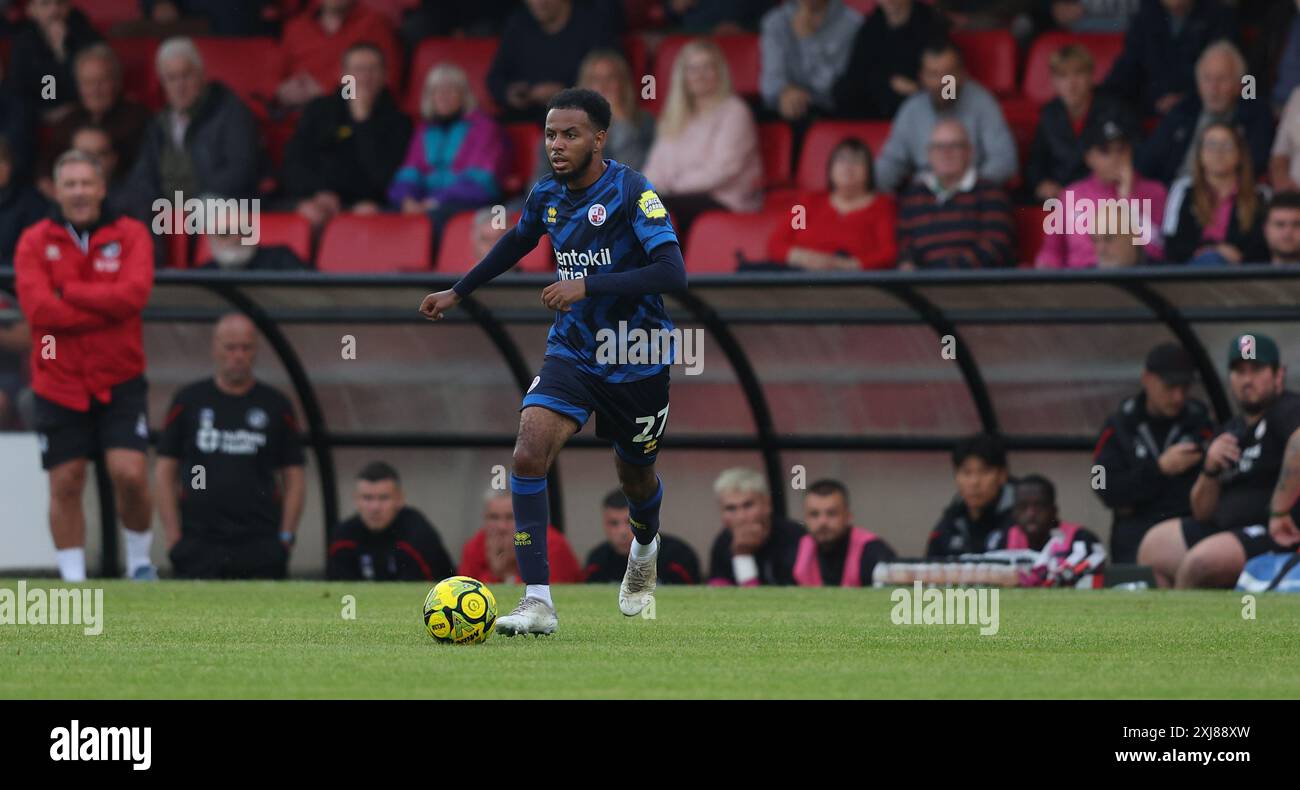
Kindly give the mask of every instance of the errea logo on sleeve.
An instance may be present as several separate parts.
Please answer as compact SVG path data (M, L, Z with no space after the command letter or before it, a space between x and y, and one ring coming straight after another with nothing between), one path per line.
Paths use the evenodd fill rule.
M667 216L667 212L662 203L658 195L652 190L647 190L641 193L638 202L638 206L641 211L647 218L652 219L662 218Z

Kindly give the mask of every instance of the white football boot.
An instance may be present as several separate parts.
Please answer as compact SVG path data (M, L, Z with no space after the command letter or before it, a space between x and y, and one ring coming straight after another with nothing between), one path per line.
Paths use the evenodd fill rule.
M652 554L639 560L634 560L629 552L628 565L619 592L619 608L623 615L630 617L640 614L644 608L652 604L657 584L657 558L660 546L660 536L655 535Z
M524 597L510 614L498 618L495 625L495 631L507 637L517 635L532 634L536 636L553 634L557 628L558 620L555 610L545 602L536 598Z

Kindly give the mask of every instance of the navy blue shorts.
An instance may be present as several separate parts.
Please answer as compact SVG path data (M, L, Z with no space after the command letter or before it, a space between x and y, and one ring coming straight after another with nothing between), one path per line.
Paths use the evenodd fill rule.
M579 369L574 362L560 357L546 356L540 372L526 393L520 408L540 406L571 418L582 428L591 413L596 413L596 436L613 442L617 454L627 463L646 466L654 463L666 425L669 406L669 370L666 365L661 372L645 379L624 383L610 383Z

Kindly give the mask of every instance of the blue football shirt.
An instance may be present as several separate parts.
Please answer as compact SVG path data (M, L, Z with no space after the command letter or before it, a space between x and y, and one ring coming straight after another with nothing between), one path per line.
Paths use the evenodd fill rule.
M642 174L613 160L605 160L607 167L599 179L584 190L574 192L548 174L529 191L516 231L529 240L538 240L546 233L554 246L558 279L572 279L633 270L651 264L650 253L660 245L678 240L668 215L653 187ZM546 355L570 359L581 369L611 383L631 382L653 376L674 360L675 342L656 358L643 352L655 343L627 354L629 342L635 345L641 337L668 338L674 328L659 294L590 296L573 304L569 312L558 312L548 335ZM624 354L611 356L611 340L623 348Z

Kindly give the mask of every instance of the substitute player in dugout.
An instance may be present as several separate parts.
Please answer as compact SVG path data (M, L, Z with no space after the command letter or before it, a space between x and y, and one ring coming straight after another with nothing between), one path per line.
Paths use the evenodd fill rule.
M54 168L57 207L51 216L31 226L20 236L14 257L18 299L32 331L31 373L42 465L49 473L50 524L62 578L66 581L85 581L85 521L82 505L87 460L102 450L126 533L128 576L142 580L158 578L150 560L151 508L146 469L148 430L141 314L152 288L154 263L151 236L143 223L104 210L107 187L102 167L94 157L73 149L59 157Z

